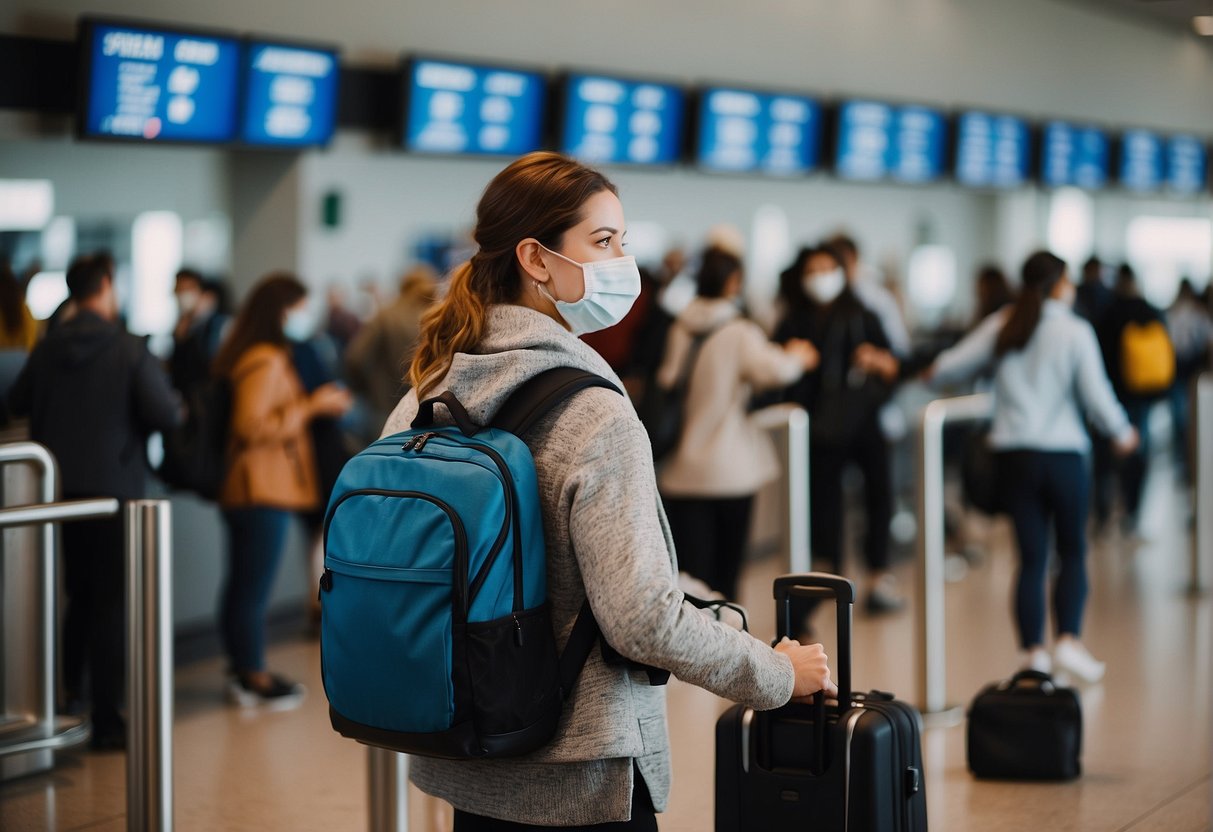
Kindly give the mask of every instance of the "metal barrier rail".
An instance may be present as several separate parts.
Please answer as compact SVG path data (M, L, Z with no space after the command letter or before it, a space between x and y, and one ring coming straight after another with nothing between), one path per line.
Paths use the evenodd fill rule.
M1199 593L1213 589L1213 373L1205 373L1199 377L1195 385L1192 406L1193 452L1193 505L1195 524L1191 545L1191 591Z
M956 721L961 712L958 706L949 706L946 700L946 642L943 430L946 424L989 420L993 411L993 397L987 393L932 401L921 411L918 442L919 479L917 496L918 528L918 568L916 626L918 656L917 703L924 716L943 722Z
M171 507L167 500L128 501L124 520L126 541L128 680L130 694L127 734L127 829L136 832L171 832L173 823L172 726L172 662ZM57 630L55 560L58 522L118 515L120 501L110 498L56 502L57 464L48 450L35 442L0 444L0 463L32 462L40 469L43 504L0 509L0 529L39 524L43 529L41 550L43 650L42 705L49 717L48 726L53 726L56 677L55 634ZM65 747L88 738L88 732L75 730L69 741L65 733L46 728L46 736L12 746L11 754Z
M768 433L782 453L780 461L781 479L787 483L779 495L781 517L780 546L792 573L803 573L811 571L811 557L809 499L809 416L801 406L790 404L780 404L761 409L751 415L754 424Z
M408 832L408 812L407 756L403 754L380 748L368 747L368 832Z

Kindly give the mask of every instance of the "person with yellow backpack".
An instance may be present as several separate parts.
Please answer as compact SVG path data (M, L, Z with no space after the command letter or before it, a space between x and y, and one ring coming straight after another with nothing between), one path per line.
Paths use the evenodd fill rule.
M1141 296L1134 271L1128 264L1122 264L1117 271L1113 299L1096 327L1107 371L1116 394L1140 437L1139 448L1120 463L1119 469L1123 515L1121 523L1123 532L1135 535L1138 531L1138 516L1150 453L1148 418L1153 405L1168 395L1175 380L1176 366L1175 353L1163 313ZM1112 499L1107 477L1096 471L1095 497L1097 517L1107 517Z

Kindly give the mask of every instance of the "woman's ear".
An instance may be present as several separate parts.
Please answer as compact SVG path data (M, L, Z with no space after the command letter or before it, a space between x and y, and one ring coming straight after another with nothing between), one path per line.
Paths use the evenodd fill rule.
M546 283L551 278L547 268L541 257L542 247L535 238L528 238L519 242L516 247L516 258L525 276L541 283Z

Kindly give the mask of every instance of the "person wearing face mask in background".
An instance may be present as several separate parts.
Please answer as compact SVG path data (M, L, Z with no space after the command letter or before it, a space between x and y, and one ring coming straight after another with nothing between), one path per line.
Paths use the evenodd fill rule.
M223 332L229 320L228 316L221 313L216 292L208 286L208 282L196 269L184 268L177 273L174 288L174 295L178 311L178 319L173 331L173 350L169 360L169 374L174 388L187 397L210 377L210 368L222 340Z
M558 649L563 649L577 615L587 600L606 643L630 660L673 672L680 680L759 708L772 708L822 689L835 693L821 646L783 642L774 648L687 605L676 583L677 562L657 491L649 440L630 402L614 390L586 389L556 407L520 437L534 454L544 528L548 599ZM555 153L537 152L514 161L490 182L477 206L476 254L452 274L447 295L427 313L410 373L411 387L386 424L384 436L409 428L422 400L450 390L476 424L489 424L517 387L546 370L569 366L620 383L605 361L577 336L612 326L625 316L641 289L635 258L623 256L624 215L614 184L593 169ZM670 764L664 688L649 685L647 676L605 661L595 648L576 681L552 742L535 753L515 759L458 760L412 757L409 776L422 791L449 801L455 808L454 832L497 831L547 828L657 830L656 813L664 810L669 792Z
M742 290L743 268L739 257L711 247L701 255L696 277L698 294L673 323L657 381L666 390L685 383L684 421L678 445L661 467L658 480L682 570L729 598L737 598L737 583L747 539L755 493L779 474L770 440L746 418L752 393L786 387L817 366L818 353L807 341L792 339L781 347L772 344L759 326L743 316L738 305Z
M228 570L221 596L220 627L230 675L227 691L230 701L243 707L265 704L280 708L297 704L304 696L303 686L267 671L264 660L266 603L284 546L291 514L316 510L320 500L315 459L309 427L316 418L341 416L351 405L350 394L331 382L307 393L290 359L290 335L306 335L311 323L304 286L293 275L278 273L263 278L250 293L215 358L214 373L231 384L231 409L227 469L219 500L228 532Z
M925 376L933 385L950 385L994 366L994 416L989 443L996 453L1002 505L1013 521L1021 564L1013 598L1023 668L1049 673L1056 667L1092 684L1104 676L1104 663L1095 659L1079 639L1087 591L1085 531L1090 480L1085 459L1091 445L1083 419L1084 414L1112 441L1119 456L1131 454L1138 445L1138 434L1113 392L1092 326L1073 311L1075 292L1064 262L1049 252L1034 253L1023 266L1020 294L1014 304L992 315L957 345L938 356ZM1057 640L1053 656L1045 648L1045 587L1048 570L1050 522L1054 527L1059 568L1053 594Z
M858 300L847 281L841 256L827 245L801 251L793 265L781 275L780 297L783 314L773 339L782 344L798 338L810 342L820 354L819 365L788 390L787 400L802 405L810 415L810 502L813 555L827 562L831 571L842 574L844 505L843 470L854 462L863 474L865 505L864 555L869 574L864 608L873 614L899 611L904 606L889 568L889 530L892 502L888 448L881 430L880 412L901 369L878 318Z

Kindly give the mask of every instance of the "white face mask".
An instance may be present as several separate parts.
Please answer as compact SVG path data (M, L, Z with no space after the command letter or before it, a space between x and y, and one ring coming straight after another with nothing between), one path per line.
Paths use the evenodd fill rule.
M177 294L177 302L179 313L183 316L193 313L197 308L200 297L200 293L196 291L183 291Z
M803 279L802 284L804 291L819 304L827 305L833 302L843 291L846 285L846 275L840 267L829 272L810 275L806 275Z
M300 342L307 341L313 333L313 320L307 308L289 311L286 317L283 326L284 335L290 340Z
M617 324L624 318L640 294L641 284L639 269L633 256L626 256L597 261L578 263L541 245L544 250L581 269L583 274L584 290L581 299L571 302L557 300L540 284L536 284L554 304L574 335L582 335L608 328Z

